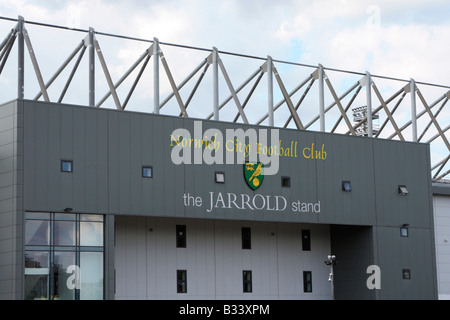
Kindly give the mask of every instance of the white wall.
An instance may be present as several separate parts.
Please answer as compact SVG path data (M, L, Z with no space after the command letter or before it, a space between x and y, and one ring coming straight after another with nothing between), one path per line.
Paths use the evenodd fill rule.
M133 217L117 216L116 221L116 237L115 258L116 280L116 299L279 299L331 299L330 283L328 282L329 268L323 263L330 251L329 226L284 223L204 220L198 219L176 219L145 217ZM187 248L176 248L175 228L176 224L185 224L187 228ZM176 269L187 270L187 294L176 294ZM241 250L241 227L252 227L252 250ZM253 293L242 293L242 270L252 270L253 280ZM301 229L311 229L311 252L303 252L301 242ZM312 271L313 283L313 293L303 293L303 271Z
M436 249L438 288L439 299L450 300L450 196L441 196L435 195L433 198L434 216Z

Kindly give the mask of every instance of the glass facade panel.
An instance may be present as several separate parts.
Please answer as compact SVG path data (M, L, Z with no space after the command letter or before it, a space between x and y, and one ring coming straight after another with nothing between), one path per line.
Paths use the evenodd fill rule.
M103 261L103 252L81 252L80 255L81 284L80 297L81 300L103 300L103 285L104 281L103 276L104 272Z
M42 252L36 251L34 252L25 252L25 300L36 300L40 299L47 300L49 297L49 252Z
M50 245L50 221L33 220L27 220L25 230L25 245Z
M54 252L53 273L53 292L55 300L75 300L75 286L71 286L76 282L72 273L66 273L69 267L76 264L75 257L75 252Z
M72 221L55 221L54 224L54 244L57 246L75 246L76 244L76 223Z
M103 223L93 222L82 222L84 221L80 222L80 245L83 246L103 246Z
M56 213L35 213L27 212L25 226L25 272L24 276L25 288L25 299L29 300L40 299L63 300L100 300L104 298L104 220L103 216L99 215Z

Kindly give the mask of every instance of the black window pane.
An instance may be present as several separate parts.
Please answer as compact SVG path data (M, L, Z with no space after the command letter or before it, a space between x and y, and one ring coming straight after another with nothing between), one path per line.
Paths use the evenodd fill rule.
M184 225L177 225L176 228L176 247L179 248L186 248L186 226Z
M312 272L310 271L304 271L303 274L303 281L304 291L305 293L309 293L312 292Z
M302 250L305 251L310 251L311 249L311 239L310 230L302 230Z
M249 228L243 227L241 231L242 233L242 249L251 249L251 228Z
M243 292L246 293L251 293L252 291L252 271L250 271L246 270L248 271L243 271Z
M177 293L187 293L187 271L185 270L177 270Z

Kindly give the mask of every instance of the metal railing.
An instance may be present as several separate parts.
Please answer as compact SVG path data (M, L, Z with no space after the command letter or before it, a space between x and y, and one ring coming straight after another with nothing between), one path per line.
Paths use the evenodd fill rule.
M157 38L145 39L99 32L92 28L85 30L27 21L19 15L18 19L0 17L4 21L17 23L0 44L0 77L13 78L11 72L3 74L5 66L11 58L11 51L17 41L17 99L43 100L49 102L66 103L66 96L69 90L83 91L76 97L88 97L88 104L79 100L72 103L96 107L112 107L118 110L132 110L137 105L146 105L146 112L173 114L183 117L194 117L224 121L354 135L364 134L369 137L429 143L431 147L432 163L431 170L433 180L443 179L450 175L449 110L447 105L450 95L450 86L390 77L324 67L320 64L316 66L274 59L270 56L260 57L221 51L214 47L210 49L160 42ZM82 34L82 39L76 44L75 48L62 63L45 63L45 70L54 69L54 73L45 82L27 26ZM142 44L146 46L143 51L125 72L115 82L98 37L103 37L103 41L126 41L137 46ZM29 78L26 79L25 60L28 52L39 92L34 96L28 95ZM184 51L174 57L176 67L170 67L165 51L175 48ZM139 87L144 87L142 96L153 101L141 100L130 108L130 102ZM352 108L362 106L367 110L362 118L352 118ZM174 72L179 75L178 69L190 70L183 80L177 82ZM60 81L54 99L50 98L49 90L56 81ZM237 86L232 82L233 76L240 79L244 73L250 75ZM88 68L81 72L80 65L87 52ZM98 99L99 88L105 89L106 93ZM161 77L164 73L167 78L163 89ZM109 51L117 52L119 47L113 44ZM84 79L74 84L77 74ZM186 58L191 52L195 52L196 58ZM238 59L239 61L226 63L225 59ZM150 68L150 78L144 78ZM80 90L84 86L87 81L87 90ZM39 45L49 47L40 40ZM98 76L99 69L103 74L102 78ZM343 89L340 95L336 88ZM266 84L261 80L266 77ZM152 58L152 69L149 63ZM335 78L333 86L331 79Z

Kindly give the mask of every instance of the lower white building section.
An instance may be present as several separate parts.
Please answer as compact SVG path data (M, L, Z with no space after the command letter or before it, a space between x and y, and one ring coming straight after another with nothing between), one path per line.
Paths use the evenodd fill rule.
M439 300L450 300L450 213L450 196L445 196L435 195L433 198L435 225L435 239L436 248L438 287Z
M285 223L165 218L126 216L116 216L115 237L115 300L132 299L267 299L332 299L331 283L329 282L330 268L324 262L330 253L330 225Z

